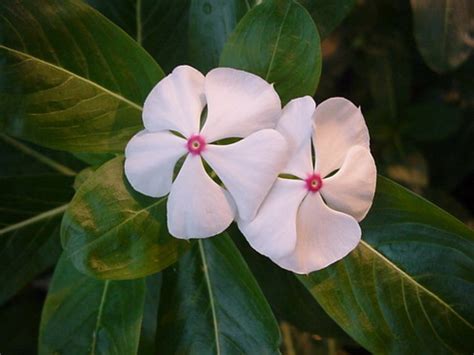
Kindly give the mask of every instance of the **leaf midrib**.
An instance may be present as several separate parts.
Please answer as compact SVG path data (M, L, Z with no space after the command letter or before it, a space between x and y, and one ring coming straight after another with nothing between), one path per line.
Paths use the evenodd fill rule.
M283 28L287 17L293 2L292 0L291 0L289 1L288 2L288 6L285 13L278 32L274 48L272 54L267 72L265 76L265 80L268 81L270 74L278 48Z
M86 78L76 74L64 68L36 57L27 53L19 51L9 47L0 44L0 48L5 50L30 59L38 62L42 64L53 68L77 79L100 90L109 95L125 103L131 107L139 111L142 111L142 107L119 94L112 91Z
M458 318L470 328L474 330L474 325L473 325L458 313L448 304L437 295L419 283L408 274L396 265L386 257L374 248L368 243L362 240L361 239L361 244L366 248L372 253L374 254L390 268L394 269L401 277L405 279L409 282L413 284L417 289L420 289L434 299L440 304L448 310L456 317Z
M77 175L77 172L62 164L40 153L20 142L15 139L4 134L0 134L0 139L14 147L16 149L34 158L43 164L54 170L55 170L62 174L66 176L73 176Z
M91 350L90 355L95 355L95 350L97 342L97 334L101 324L102 316L108 289L110 281L111 280L108 280L104 282L104 286L102 292L101 298L97 315L95 327L92 334L92 339Z
M215 340L216 348L216 355L220 355L220 346L218 326L217 318L214 299L211 282L209 274L207 259L205 253L203 245L203 242L200 238L198 241L199 248L199 252L201 257L201 261L203 265L203 270L206 282L209 298L211 309Z
M42 220L46 220L63 213L67 209L68 203L63 205L55 208L39 214L35 216L12 225L6 227L0 230L0 236L8 233L42 221Z
M141 0L136 0L136 40L138 44L142 45L142 18L141 20L142 14L142 7Z

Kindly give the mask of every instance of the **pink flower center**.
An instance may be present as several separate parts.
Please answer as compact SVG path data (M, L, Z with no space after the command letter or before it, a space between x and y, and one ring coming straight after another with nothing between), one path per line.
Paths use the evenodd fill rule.
M308 176L305 180L307 189L312 192L314 193L318 191L322 188L323 183L321 178L319 174L315 173L313 173L309 175Z
M204 149L206 145L206 141L205 140L201 135L195 134L190 137L187 142L187 148L189 152L193 155L199 155Z

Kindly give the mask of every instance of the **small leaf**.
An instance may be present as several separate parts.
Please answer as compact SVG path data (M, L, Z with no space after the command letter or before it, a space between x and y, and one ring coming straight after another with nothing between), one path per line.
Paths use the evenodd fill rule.
M420 52L427 65L436 72L443 73L454 69L464 62L470 55L473 46L468 43L472 27L472 19L474 15L474 7L472 1L468 0L411 0L411 5L413 10L415 38Z
M250 271L229 236L225 234L208 239L199 240L188 253L184 254L176 266L164 272L163 284L159 314L158 339L160 354L269 354L277 353L280 340L278 326L264 297Z
M284 104L295 97L314 94L321 74L321 52L319 34L311 17L304 8L293 0L267 0L250 11L243 17L225 45L220 61L221 66L231 67L248 71L258 75L274 84Z
M43 310L41 321L39 339L39 355L66 353L71 354L111 354L122 355L136 354L138 346L145 294L145 283L143 279L128 281L101 281L85 276L76 270L67 257L63 255L56 267Z
M61 231L62 244L68 256L80 271L95 277L105 279L130 279L145 276L159 271L175 262L188 247L189 243L172 237L168 233L166 225L166 197L156 199L143 196L134 190L129 184L124 174L124 157L117 157L100 167L83 182L67 209L63 219Z
M121 152L130 137L142 127L141 106L150 89L164 76L162 70L139 45L101 15L79 0L68 1L44 0L38 2L5 0L0 3L0 70L2 77L0 84L0 129L11 135L49 147L74 152Z
M363 240L357 248L345 258L325 269L299 278L331 317L349 334L371 352L399 354L412 353L469 353L474 347L474 280L472 271L474 267L474 232L453 217L442 210L385 178L379 177L374 205L362 224Z

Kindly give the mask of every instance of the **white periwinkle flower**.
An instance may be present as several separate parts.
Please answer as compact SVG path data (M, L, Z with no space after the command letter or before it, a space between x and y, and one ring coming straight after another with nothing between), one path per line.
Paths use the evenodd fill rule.
M176 237L185 239L210 237L224 231L237 215L243 220L252 219L287 160L287 145L285 139L274 128L281 114L280 100L272 85L255 75L243 71L226 68L218 68L211 71L204 77L200 72L188 66L180 66L155 86L144 103L143 118L145 129L134 136L126 147L125 173L132 187L143 194L154 197L160 197L169 193L167 204L167 218L169 232ZM226 187L219 185L206 173L203 158ZM235 143L225 145L211 144L225 138L244 138ZM186 154L185 160L174 181L173 176L176 163ZM201 119L207 105L207 116L202 126Z
M316 107L312 98L304 97L291 101L283 110L282 117L277 128L286 138L289 146L290 159L283 172L293 178L279 177L260 208L255 219L251 221L239 221L239 227L253 248L270 258L281 267L302 274L321 269L342 258L357 246L361 236L361 232L358 222L364 218L371 206L375 192L376 176L376 167L370 152L368 131L360 109L344 98L330 98ZM313 143L315 160L313 163L311 147Z

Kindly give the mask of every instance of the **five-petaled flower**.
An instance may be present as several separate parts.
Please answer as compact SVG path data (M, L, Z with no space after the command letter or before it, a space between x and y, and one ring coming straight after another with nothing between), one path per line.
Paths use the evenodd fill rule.
M161 197L169 193L167 204L168 231L176 237L185 239L210 237L224 231L238 214L240 220L253 220L258 209L287 160L287 145L285 139L274 129L281 114L280 100L272 85L255 75L238 70L226 68L218 68L211 71L204 77L200 72L188 66L180 66L156 85L147 98L143 110L144 130L135 135L128 144L126 150L125 173L132 187L143 194L154 197ZM203 161L207 163L225 187L219 185L207 173ZM212 143L227 138L244 138L235 143L224 145ZM173 182L173 177L176 164L183 155L186 159Z
M253 248L272 259L275 263L286 269L299 273L307 273L321 269L342 258L357 246L361 236L361 232L358 222L364 218L371 206L375 192L376 176L376 167L370 152L368 131L361 111L348 100L341 98L330 98L316 107L311 97L303 97L292 101L284 108L282 116L277 128L287 139L290 159L287 166L283 170L284 175L278 178L259 210L255 219L251 221L239 221L239 227ZM311 148L314 147L314 160Z

